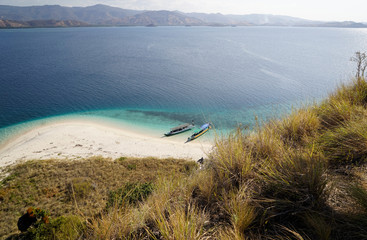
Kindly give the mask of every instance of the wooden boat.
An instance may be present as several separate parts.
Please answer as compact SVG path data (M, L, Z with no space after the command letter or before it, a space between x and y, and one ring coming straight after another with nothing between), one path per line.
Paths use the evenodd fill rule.
M188 138L186 142L192 141L192 140L196 139L201 136L207 132L208 132L211 127L209 123L205 123L207 124L202 125L198 131L193 134Z
M166 136L170 136L184 132L185 132L191 129L195 126L193 121L191 124L187 123L180 125L171 129L170 128L170 132L163 134Z

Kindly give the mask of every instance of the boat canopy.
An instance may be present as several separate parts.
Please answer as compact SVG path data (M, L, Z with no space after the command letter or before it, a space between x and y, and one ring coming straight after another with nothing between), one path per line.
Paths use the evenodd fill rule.
M188 128L187 127L191 125L187 123L186 123L184 124L183 124L173 128L171 128L171 131L174 131L179 130L184 128Z
M205 129L209 127L209 123L207 123L203 125L199 128L202 130Z

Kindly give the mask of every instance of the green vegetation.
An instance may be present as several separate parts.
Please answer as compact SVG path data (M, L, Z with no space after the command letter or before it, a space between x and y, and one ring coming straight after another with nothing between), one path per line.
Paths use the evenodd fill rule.
M108 197L106 209L112 207L117 204L118 208L122 206L124 202L128 202L130 204L137 204L137 203L142 201L148 197L152 192L154 188L153 184L151 183L128 183L122 188L117 189L119 190L114 191L110 191Z
M72 162L50 161L32 161L9 169L9 174L0 185L1 217L8 225L0 227L2 236L16 233L16 221L28 205L36 205L50 212L50 223L39 228L33 227L24 234L41 239L232 239L367 239L367 233L367 93L367 82L361 77L350 84L340 86L337 91L319 105L307 107L295 111L285 118L258 125L251 133L240 128L228 136L216 139L214 148L207 158L202 169L197 169L195 163L169 159L124 159L110 160L98 158ZM13 235L15 239L23 235Z
M104 211L108 202L108 193L117 191L125 186L141 186L143 193L142 197L145 198L148 190L160 176L174 175L178 177L187 176L191 169L196 168L196 164L185 160L148 158L142 159L125 158L115 160L96 157L84 160L63 161L59 160L29 161L6 169L7 176L0 181L0 239L11 234L18 233L17 226L18 218L24 214L28 207L36 206L49 212L51 226L44 226L37 231L30 229L33 236L38 236L44 232L55 232L55 239L75 239L73 238L56 237L61 231L65 232L70 224L75 226L76 218L81 219L83 226L90 226L86 223ZM129 170L129 165L136 165L136 170ZM76 232L80 232L80 225ZM136 193L136 198L141 193ZM67 223L72 218L73 222ZM44 237L48 240L53 238Z
M80 216L76 216L71 215L69 216L62 216L58 217L47 224L40 224L34 227L29 229L24 235L18 237L31 240L38 240L61 239L78 239L78 237L82 235L86 228L85 224Z

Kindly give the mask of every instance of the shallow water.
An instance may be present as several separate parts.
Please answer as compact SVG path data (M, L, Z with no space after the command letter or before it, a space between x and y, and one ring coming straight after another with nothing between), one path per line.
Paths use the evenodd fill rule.
M267 27L225 27L221 28L207 27L159 27L155 28L137 27L105 28L25 29L0 30L0 141L26 129L58 118L79 117L100 118L127 123L133 128L164 133L177 124L194 120L199 125L210 120L219 131L229 131L239 124L253 126L257 115L261 120L281 116L302 104L318 101L326 96L341 82L349 81L354 67L349 59L355 51L367 49L367 29L307 28Z

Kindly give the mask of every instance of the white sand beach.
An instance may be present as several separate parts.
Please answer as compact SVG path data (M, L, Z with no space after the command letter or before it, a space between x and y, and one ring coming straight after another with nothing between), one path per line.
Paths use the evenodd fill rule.
M93 156L100 156L113 158L126 157L149 157L166 158L171 157L192 160L196 160L206 155L211 149L211 143L204 139L198 139L192 142L184 144L184 138L170 138L158 136L147 135L131 131L130 129L105 125L97 122L80 120L64 120L66 121L50 123L33 129L10 140L0 148L0 167L23 161L35 159L72 159L85 158Z

